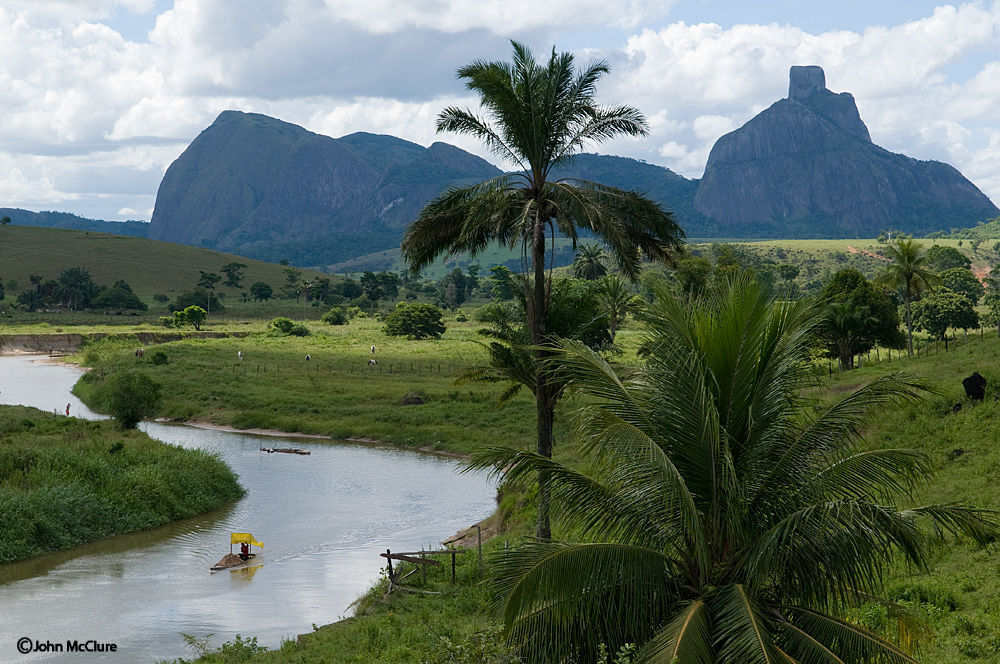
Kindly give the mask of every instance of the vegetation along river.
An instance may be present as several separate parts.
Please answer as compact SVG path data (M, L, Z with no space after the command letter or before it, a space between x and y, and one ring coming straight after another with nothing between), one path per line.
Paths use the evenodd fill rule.
M349 614L348 606L376 580L385 560L377 556L387 548L405 552L439 545L438 541L491 514L495 491L484 475L460 474L456 460L378 446L356 445L300 438L285 439L147 422L141 426L150 436L170 443L216 451L239 475L248 496L214 513L144 532L116 537L20 563L0 565L0 662L147 662L194 655L181 634L203 637L211 633L214 646L240 635L259 637L260 644L274 649L284 639ZM68 402L72 416L99 418L69 392L80 374L74 368L43 363L37 356L0 356L0 403L26 405L63 413ZM249 531L265 545L258 565L246 569L210 573L208 568L229 552L229 532ZM61 653L20 655L15 646L20 637L63 644L69 639L117 644L118 652L101 654ZM310 456L261 453L259 446L308 448Z

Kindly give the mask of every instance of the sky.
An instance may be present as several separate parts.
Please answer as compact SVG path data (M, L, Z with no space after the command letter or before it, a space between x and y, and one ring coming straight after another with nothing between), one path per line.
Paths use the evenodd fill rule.
M612 67L596 92L599 103L636 105L649 120L650 134L593 146L588 150L645 160L694 179L702 175L712 144L788 93L788 69L794 65L821 65L830 90L852 93L875 144L915 158L949 162L1000 205L1000 0L945 4L912 0L309 0L0 0L0 207L65 211L100 220L151 219L158 184L170 163L225 109L264 113L335 138L358 131L394 135L426 146L438 140L455 144L503 166L470 137L435 133L435 117L448 104L476 109L477 101L454 75L458 68L475 60L511 60L511 39L525 43L543 60L554 49L572 52L580 64L602 59Z

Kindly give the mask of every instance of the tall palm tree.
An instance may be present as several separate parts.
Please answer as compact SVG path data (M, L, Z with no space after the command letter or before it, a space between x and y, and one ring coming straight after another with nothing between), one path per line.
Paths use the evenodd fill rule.
M478 253L496 242L521 251L523 284L529 329L538 360L548 355L546 322L551 290L551 252L547 279L545 260L557 232L577 243L577 227L589 229L603 242L624 276L634 281L641 271L641 254L656 260L669 260L684 235L668 211L638 193L583 180L553 177L553 170L566 164L586 143L598 143L614 137L644 135L648 127L639 110L628 106L600 107L595 101L596 84L610 70L604 62L595 62L575 72L572 54L553 51L546 66L537 62L526 46L513 41L513 63L477 61L458 70L458 75L479 97L485 116L455 107L446 108L438 117L437 130L473 135L516 170L476 185L451 188L425 206L418 219L406 230L401 249L412 270L422 269L441 254ZM554 413L545 371L536 377L537 450L543 457L551 457ZM550 537L545 475L539 476L538 537Z
M587 245L581 245L577 251L575 260L572 266L575 277L592 281L600 278L607 274L607 269L603 262L604 256L604 250L598 243Z
M940 278L927 267L927 254L923 249L923 245L910 238L898 237L886 250L886 255L892 261L876 282L902 291L905 307L908 338L908 354L913 355L913 329L911 305L912 297L925 290L933 291L935 286L940 284Z
M600 643L613 652L626 643L638 644L637 662L705 664L913 662L903 637L897 645L843 616L843 609L867 602L881 602L898 621L902 637L919 636L922 624L904 608L879 598L883 570L897 555L918 568L927 567L931 535L918 522L930 520L936 532L961 532L982 543L998 529L978 510L955 505L900 508L913 486L931 473L934 463L921 452L904 449L868 449L859 438L864 420L887 406L919 397L920 382L899 374L879 378L819 414L801 406L799 390L810 381L807 361L810 335L823 313L814 302L780 300L770 289L744 279L705 300L682 303L661 289L643 317L651 332L646 366L629 370L612 367L598 355L572 342L564 342L559 374L585 396L579 424L585 472L524 450L495 448L478 453L473 467L492 468L514 486L526 484L541 470L549 474L553 502L581 535L582 543L534 541L501 555L493 580L506 633L526 662L594 662Z

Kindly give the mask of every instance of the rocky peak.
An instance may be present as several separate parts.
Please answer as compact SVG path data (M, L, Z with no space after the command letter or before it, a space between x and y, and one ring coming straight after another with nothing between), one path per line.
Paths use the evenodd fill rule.
M989 199L952 167L936 162L922 162L889 152L873 144L851 93L834 93L826 88L824 71L819 66L792 66L789 73L789 98L781 99L736 130L720 138L714 146L694 200L695 210L725 227L741 227L753 234L840 236L867 233L890 226L920 233L943 227L956 226L991 217L997 209ZM944 219L962 220L959 225Z
M822 68L814 65L808 66L791 66L790 73L789 91L788 98L793 99L805 99L820 91L826 90L825 74Z

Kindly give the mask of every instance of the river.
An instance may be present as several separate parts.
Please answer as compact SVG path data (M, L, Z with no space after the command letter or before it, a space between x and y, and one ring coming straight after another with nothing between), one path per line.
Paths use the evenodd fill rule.
M238 474L248 493L243 499L215 512L153 530L116 537L20 563L0 565L0 662L146 662L195 656L181 635L211 636L213 646L240 636L257 636L259 644L275 649L284 640L350 614L348 606L376 580L385 561L377 555L387 548L405 552L433 546L462 528L488 516L494 508L495 487L482 474L459 474L456 460L384 447L300 438L286 439L146 422L140 427L154 438L187 447L198 447L218 453ZM63 413L68 402L72 416L100 418L69 392L80 374L75 368L46 363L36 356L0 356L0 403L28 405ZM249 531L265 545L253 568L211 573L208 568L229 551L229 532ZM21 638L62 644L74 640L117 644L116 653L18 653L16 643ZM309 456L261 453L260 445L308 448Z

